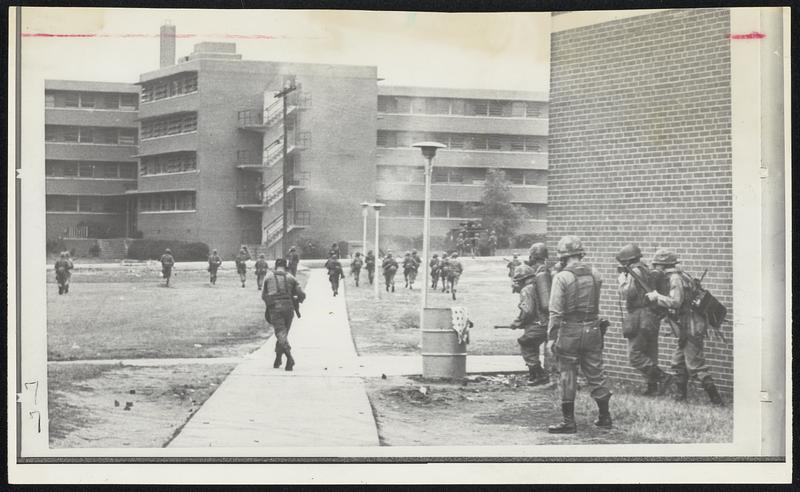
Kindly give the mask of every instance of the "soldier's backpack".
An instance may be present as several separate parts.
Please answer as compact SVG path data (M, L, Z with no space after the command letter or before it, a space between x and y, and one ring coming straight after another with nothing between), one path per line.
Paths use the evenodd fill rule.
M690 287L690 291L686 295L689 308L694 312L705 318L711 326L718 329L724 321L727 314L727 309L709 292L702 286L702 281L705 276L707 271L698 279L693 277L687 273L681 271L681 274Z

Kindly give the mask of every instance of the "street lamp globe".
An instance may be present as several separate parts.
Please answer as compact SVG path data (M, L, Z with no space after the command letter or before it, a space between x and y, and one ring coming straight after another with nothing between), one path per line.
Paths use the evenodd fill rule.
M441 143L437 142L428 141L426 142L420 142L412 144L411 147L420 148L424 157L429 160L433 158L436 154L437 149L447 148L447 146Z

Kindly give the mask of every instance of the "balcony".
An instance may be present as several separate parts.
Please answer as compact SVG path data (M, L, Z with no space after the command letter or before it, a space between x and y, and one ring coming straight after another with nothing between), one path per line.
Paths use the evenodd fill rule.
M277 217L266 226L264 228L264 242L267 247L274 245L278 241L282 238L283 230L282 232L283 224L283 214Z
M435 167L462 167L485 168L530 169L547 170L548 166L547 153L490 151L443 149L437 153L434 163ZM379 148L376 151L377 164L381 165L404 166L424 166L424 160L417 149L400 147L390 148Z
M547 136L549 131L547 118L518 118L475 116L379 113L377 123L377 129L419 132L446 132L483 134L490 133L514 135L536 135Z
M101 127L113 127L138 128L137 113L133 111L80 109L74 108L46 108L45 115L45 125L52 125L86 126Z
M287 192L290 192L296 189L306 189L309 177L309 173L305 172L297 172L290 176L288 181Z
M265 200L266 206L271 206L281 200L283 196L283 176L281 175L275 179L266 187L265 194Z
M279 138L265 149L262 164L263 167L272 167L283 160L283 138ZM286 152L287 156L292 154L296 150L304 148L300 145L295 145L294 141L290 139Z
M69 142L45 142L45 155L46 159L63 160L100 161L114 161L131 162L135 161L135 155L138 148L134 145L114 145L84 144Z
M431 187L431 200L436 201L481 202L484 190L484 184L466 184L452 183L442 184L434 183ZM409 200L420 201L424 200L424 183L392 182L378 181L376 189L378 198L382 200ZM522 203L538 203L543 204L547 203L547 188L543 186L511 186L511 201Z
M236 191L236 207L245 210L250 210L259 211L265 208L265 192L260 189L250 188L245 189L240 189Z
M282 122L283 118L283 100L277 99L263 110L244 110L238 111L237 122L238 128L243 130L263 132L277 124ZM287 103L286 111L287 117L292 116L298 107L289 100Z
M46 194L65 195L123 195L126 191L137 188L137 179L101 179L97 178L93 179L74 177L46 177Z

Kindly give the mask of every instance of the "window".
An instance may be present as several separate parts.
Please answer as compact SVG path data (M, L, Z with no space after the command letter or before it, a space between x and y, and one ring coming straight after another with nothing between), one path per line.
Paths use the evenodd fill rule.
M88 93L80 94L80 108L89 108L94 109L96 101L94 94Z
M121 94L119 97L119 105L120 109L130 110L131 109L137 109L138 106L137 101L137 94Z
M75 196L53 195L48 195L46 198L46 211L75 212L78 210L78 198Z
M535 102L526 102L526 117L531 118L538 118L547 117L546 112L544 104Z
M432 175L432 183L444 183L448 182L448 169L434 168Z
M86 178L92 178L94 174L94 165L90 163L81 163L79 166L79 177Z
M62 167L64 176L69 177L74 177L78 175L78 168L77 163L73 162L65 162Z
M94 143L94 129L87 127L83 127L79 129L79 143Z
M516 101L511 104L511 117L525 117L526 111L526 103Z
M99 128L95 130L94 139L94 143L101 144L118 144L118 132L116 128Z
M525 184L527 185L546 186L547 182L547 174L545 171L535 170L524 170L524 176Z
M488 107L488 112L489 116L498 117L504 116L504 106L503 102L499 101L490 101Z
M196 131L197 127L197 117L196 113L191 113L187 114L181 114L143 121L141 124L141 138L145 139Z
M64 93L63 106L66 107L71 107L75 108L79 107L79 94L72 92Z
M174 156L167 160L166 169L166 173L174 173L181 172L182 168L181 166L180 157Z
M487 139L487 148L490 150L501 150L503 145L503 141L502 137L498 136L488 136Z
M99 98L98 107L104 109L119 109L120 105L120 98L118 94L104 94Z
M544 148L542 140L537 137L526 137L525 140L526 152L543 152Z
M420 201L416 201L412 202L408 202L408 215L412 217L420 217L424 215L424 202Z
M447 217L447 202L440 202L436 201L431 203L431 217Z
M464 204L459 202L451 202L448 205L449 217L464 218L465 217Z
M53 142L58 141L59 132L57 131L56 127L50 126L46 126L45 129L45 141L48 142Z
M395 97L387 96L378 96L378 112L393 113L397 113L397 101Z
M46 92L45 95L45 107L55 107L55 95L51 92Z
M465 149L465 140L463 135L450 135L450 149Z
M118 135L118 139L117 143L121 145L136 145L137 141L137 130L135 129L121 128L123 129L119 129Z
M451 114L456 115L466 115L466 101L462 99L453 99L451 102Z
M411 99L407 97L395 97L396 105L395 112L398 113L403 113L403 114L411 112Z
M136 175L136 166L133 164L119 164L119 177L125 179L135 179Z
M183 117L183 132L186 133L196 131L197 127L197 114L191 114Z
M45 161L45 176L49 177L53 177L58 175L58 171L60 170L60 166L56 162L52 161Z
M394 132L382 131L378 131L377 136L377 147L397 147L397 134Z
M177 208L181 210L195 210L195 193L180 193L178 201Z
M426 101L426 113L431 114L450 114L450 100L443 98L428 98Z
M521 152L525 151L525 138L520 136L514 136L510 138L510 150L513 151Z
M416 114L422 114L426 113L426 100L423 98L413 98L411 101L412 112Z
M79 138L79 129L76 127L63 127L62 132L62 141L69 142L78 142Z
M506 179L507 179L514 185L524 185L523 171L518 169L506 169L505 172Z
M149 102L162 99L179 96L197 91L197 72L184 73L144 84L142 88L141 97L141 102Z
M118 176L117 164L113 163L108 163L103 166L103 176L106 178L117 178Z
M471 116L484 116L488 115L488 102L481 100L467 100L466 103L466 115Z

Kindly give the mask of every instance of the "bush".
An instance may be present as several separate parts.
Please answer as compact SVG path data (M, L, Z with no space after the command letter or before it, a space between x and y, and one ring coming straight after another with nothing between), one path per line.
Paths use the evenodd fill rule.
M90 247L88 251L89 256L93 257L97 257L100 256L101 250L100 245L96 243Z
M129 259L144 260L155 260L159 259L167 248L171 249L172 254L176 261L203 261L207 259L210 251L207 244L199 242L174 241L170 240L158 240L138 239L131 242L128 248L127 256Z
M50 240L46 241L46 252L49 254L58 254L66 250L66 246L63 240Z
M419 329L419 314L416 312L412 312L408 311L399 316L397 320L394 325L396 329Z

